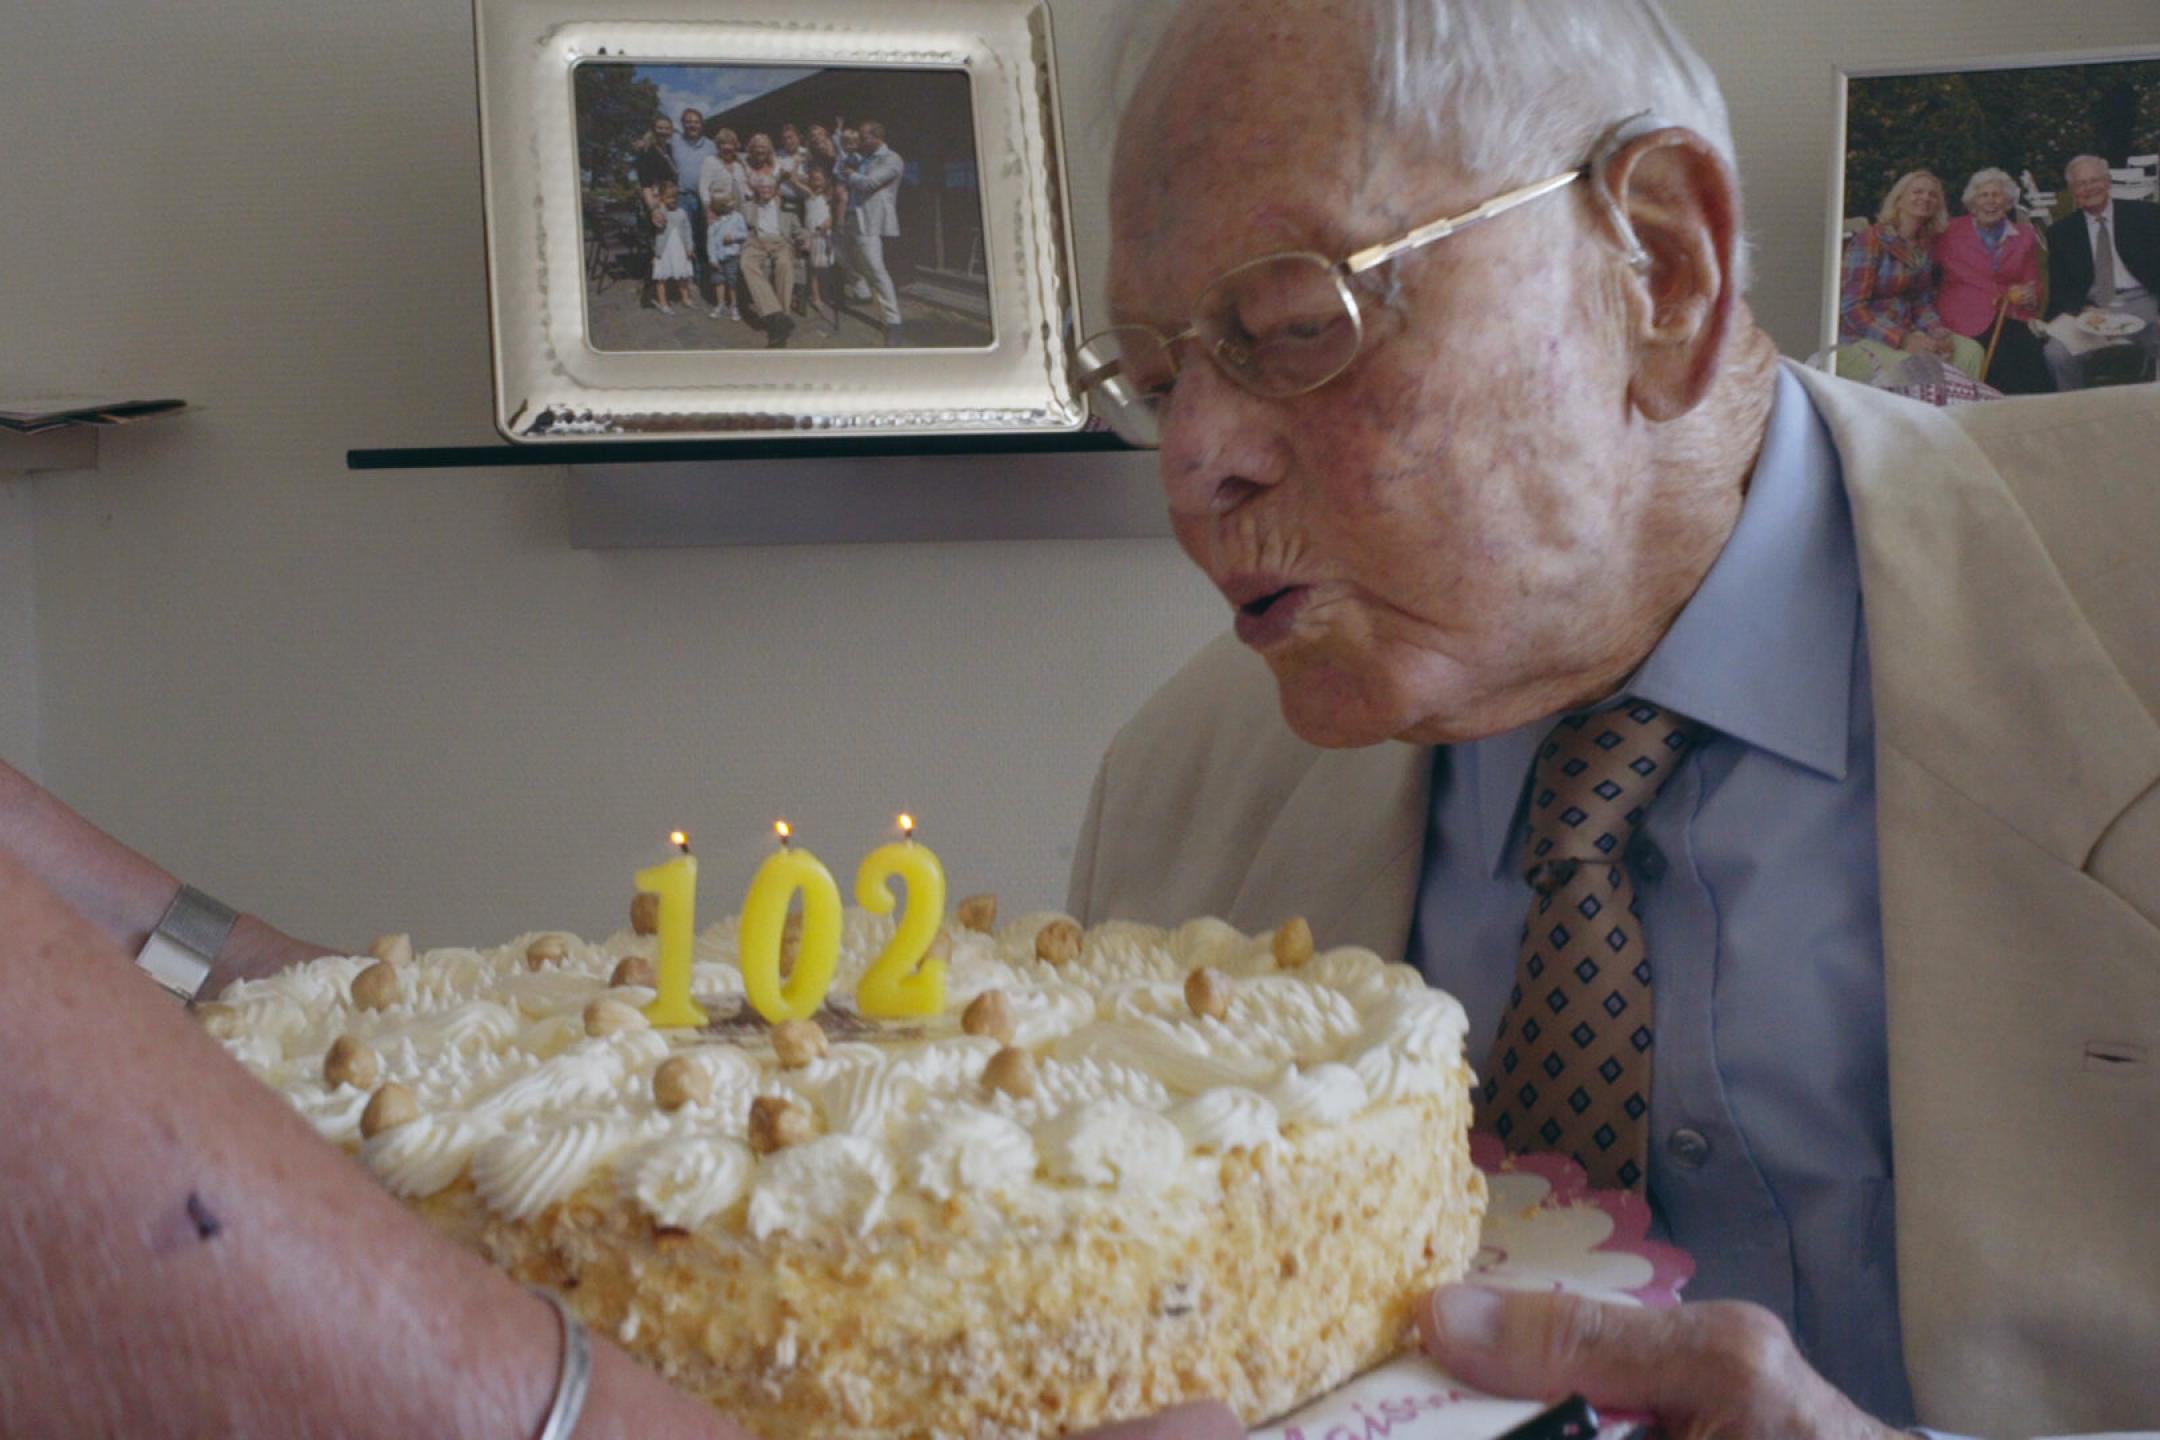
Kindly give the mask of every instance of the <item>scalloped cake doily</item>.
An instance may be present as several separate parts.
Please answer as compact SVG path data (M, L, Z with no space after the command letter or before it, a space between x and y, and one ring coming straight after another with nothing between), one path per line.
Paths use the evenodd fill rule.
M1555 1155L1508 1155L1492 1136L1472 1134L1472 1158L1486 1174L1491 1196L1469 1280L1501 1289L1569 1291L1616 1303L1666 1307L1679 1303L1679 1290L1693 1273L1693 1261L1679 1249L1649 1238L1650 1206L1640 1194L1591 1189L1579 1165ZM1491 1397L1455 1381L1429 1358L1411 1353L1377 1367L1280 1422L1252 1431L1252 1440L1489 1440L1537 1414L1543 1406Z

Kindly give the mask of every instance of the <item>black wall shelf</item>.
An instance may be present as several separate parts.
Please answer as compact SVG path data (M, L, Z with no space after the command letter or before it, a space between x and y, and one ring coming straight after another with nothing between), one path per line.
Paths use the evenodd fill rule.
M646 465L664 463L917 458L994 455L1016 456L1138 452L1115 435L1104 430L1042 435L829 435L785 439L588 441L551 443L347 450L347 467L356 470L470 468L512 466Z

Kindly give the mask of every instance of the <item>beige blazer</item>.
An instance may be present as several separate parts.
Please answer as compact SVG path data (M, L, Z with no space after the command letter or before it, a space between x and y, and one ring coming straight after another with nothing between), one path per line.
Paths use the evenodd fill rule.
M1908 1369L1924 1424L1987 1437L2160 1426L2160 722L2160 388L2147 386L1943 411L1801 370L1835 438L1856 517L1876 710L1878 803L1902 1322ZM1073 912L1170 922L1210 912L1253 930L1303 912L1321 939L1403 955L1418 885L1432 751L1401 744L1322 752L1288 732L1266 667L1227 638L1204 651L1117 736L1103 763L1073 867Z

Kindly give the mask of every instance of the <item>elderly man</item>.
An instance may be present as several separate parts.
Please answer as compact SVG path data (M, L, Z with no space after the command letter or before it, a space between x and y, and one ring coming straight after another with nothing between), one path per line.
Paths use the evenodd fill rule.
M2115 311L2145 322L2133 339L2147 355L2148 371L2160 352L2160 204L2114 199L2108 163L2098 156L2081 155L2066 165L2066 179L2077 210L2049 227L2049 319L2065 314ZM2059 390L2080 389L2085 383L2082 361L2060 339L2050 338L2045 347L2047 363Z
M2126 391L1943 412L1781 364L1744 305L1740 195L1716 85L1648 0L1288 0L1185 4L1124 120L1112 198L1111 330L1083 347L1081 373L1121 432L1156 446L1177 538L1233 607L1236 635L1204 651L1114 741L1075 858L1073 910L1164 921L1212 912L1254 929L1303 911L1321 935L1415 963L1469 1012L1482 1120L1515 1147L1567 1150L1604 1185L1638 1187L1698 1267L1690 1305L1662 1314L1453 1286L1424 1307L1427 1347L1476 1385L1655 1412L1668 1435L1880 1436L1913 1421L1993 1435L2160 1424L2160 1139L2160 630L2160 493L2150 484L2160 405Z
M766 166L750 168L741 209L750 235L739 258L743 279L767 336L767 348L785 348L795 325L789 309L794 286L797 252L802 230L801 222L784 208L779 182L772 169L768 149Z

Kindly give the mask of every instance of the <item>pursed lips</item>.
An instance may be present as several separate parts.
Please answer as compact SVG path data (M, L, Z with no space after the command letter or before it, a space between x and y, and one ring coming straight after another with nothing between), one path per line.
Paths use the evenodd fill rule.
M1257 649L1265 649L1287 637L1310 594L1310 587L1278 574L1248 573L1223 578L1217 585L1238 613L1234 628L1243 642Z

